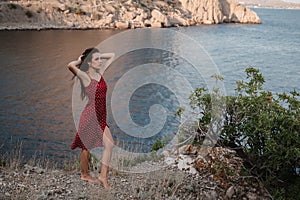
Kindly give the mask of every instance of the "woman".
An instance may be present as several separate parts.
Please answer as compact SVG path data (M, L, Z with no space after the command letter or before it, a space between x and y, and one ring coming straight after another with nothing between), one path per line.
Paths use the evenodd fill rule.
M81 86L81 98L88 97L88 102L81 114L79 123L78 132L77 132L71 148L72 150L78 147L82 149L80 156L81 168L81 179L93 183L102 183L105 189L110 189L107 179L108 169L114 143L110 130L106 123L106 93L107 87L103 75L104 71L109 67L113 60L115 55L114 53L100 53L98 49L94 48L90 48L85 50L78 60L70 62L68 65L69 70L80 80ZM102 158L101 173L97 179L93 178L88 171L88 167L89 149L104 146Z

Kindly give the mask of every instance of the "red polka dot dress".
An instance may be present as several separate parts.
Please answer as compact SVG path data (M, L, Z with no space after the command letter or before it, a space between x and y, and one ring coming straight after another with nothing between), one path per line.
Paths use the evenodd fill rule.
M83 111L80 117L78 132L77 132L71 147L72 150L78 147L86 150L90 150L94 148L102 146L103 137L103 133L106 126L107 126L106 121L106 96L107 86L105 81L102 76L99 82L94 79L91 79L91 83L85 88L87 97L88 97L88 102Z

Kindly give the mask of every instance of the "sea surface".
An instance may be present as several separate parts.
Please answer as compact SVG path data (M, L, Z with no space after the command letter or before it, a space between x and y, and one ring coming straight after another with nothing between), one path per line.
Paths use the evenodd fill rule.
M72 109L73 84L72 75L66 67L68 62L77 58L85 48L95 46L107 39L114 37L123 32L115 30L48 30L44 31L0 31L0 89L1 93L0 106L0 153L14 152L19 146L25 159L37 154L45 156L59 163L80 151L71 151L70 146L76 132ZM257 67L265 77L265 89L275 94L281 92L288 92L294 90L300 91L300 10L270 9L255 9L262 20L263 24L227 24L173 28L171 30L175 31L197 44L214 65L215 69L224 77L224 91L231 96L235 94L235 81L245 79L244 71L248 67ZM162 79L166 84L152 84L147 74L138 78L149 81L133 90L128 102L120 97L120 101L111 106L112 91L124 74L134 68L144 64L155 63L170 69L180 71L191 83L192 87L205 86L205 78L196 75L191 63L183 56L173 53L183 46L192 44L184 44L182 39L174 37L168 38L156 37L151 39L163 46L172 44L171 51L166 51L159 49L138 49L120 56L105 73L104 77L108 85L108 122L115 141L123 144L122 148L129 150L131 144L138 143L142 146L142 152L149 152L153 143L159 137L170 137L176 133L179 120L174 114L180 104L176 93L183 91L182 82L175 80L173 87L178 91L170 90L171 86L167 86L171 78L176 76L166 76ZM127 107L130 113L130 117L124 115L125 123L129 120L135 123L135 127L127 127L130 134L126 134L126 130L114 121L113 106L121 110ZM138 138L133 132L140 127L146 127L150 124L155 127L155 120L151 118L150 111L158 117L160 112L167 114L161 116L166 122L161 130L149 135L149 130L143 128ZM200 55L197 49L191 49L182 54L196 58ZM136 39L136 43L149 39L149 35L143 35ZM113 46L112 49L118 49L122 42ZM153 67L152 75L159 74ZM121 83L126 85L130 80Z

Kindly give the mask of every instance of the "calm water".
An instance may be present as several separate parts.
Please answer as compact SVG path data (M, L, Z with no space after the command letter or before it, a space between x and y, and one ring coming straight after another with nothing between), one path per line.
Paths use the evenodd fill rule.
M96 30L80 31L57 30L53 31L0 31L0 73L1 77L0 122L1 129L0 140L0 152L11 151L16 140L22 141L23 151L26 157L38 152L59 161L71 155L70 146L76 131L72 115L72 76L65 66L71 60L77 57L85 47L94 46L105 39L120 32L118 31L100 31ZM259 68L265 77L266 81L265 88L275 93L296 89L300 92L300 10L254 9L264 22L260 25L241 25L235 24L191 27L174 29L191 37L200 43L210 55L225 79L226 92L234 95L235 81L244 78L244 71L246 67L251 66ZM156 85L146 85L136 90L129 105L133 120L140 125L146 125L150 119L147 113L150 105L157 103L168 106L168 99L173 99L172 92L165 91L166 88L160 88L160 93L155 93L158 89ZM117 60L105 75L109 85L114 85L114 77L130 68L133 57L139 57L138 63L152 62L167 63L175 66L184 63L181 59L176 64L169 62L167 52L156 52L142 51L132 55L128 55ZM114 139L130 141L132 138L124 138L120 131L111 118L111 112L109 118ZM177 124L176 118L168 118L170 123ZM151 145L151 141L142 141L147 145ZM167 131L175 132L171 128L165 127ZM174 108L170 108L171 112L175 112ZM194 52L196 57L198 52Z

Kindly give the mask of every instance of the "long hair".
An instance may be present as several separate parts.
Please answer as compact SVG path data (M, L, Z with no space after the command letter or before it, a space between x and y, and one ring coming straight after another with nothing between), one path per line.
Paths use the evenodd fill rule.
M93 48L89 48L85 50L82 54L81 61L81 63L79 67L82 71L86 72L89 68L89 64L87 63L91 62L92 58L92 55L95 53L101 52L96 48L92 47ZM86 95L85 87L84 86L81 80L82 79L79 79L81 84L81 95L82 101ZM74 75L73 79L75 77Z

